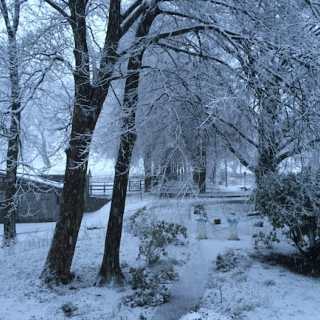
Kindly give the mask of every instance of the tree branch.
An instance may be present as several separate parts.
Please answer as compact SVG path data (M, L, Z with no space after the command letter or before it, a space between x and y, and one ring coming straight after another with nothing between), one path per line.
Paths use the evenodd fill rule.
M124 18L121 24L121 35L124 35L130 28L134 23L140 16L143 12L145 8L144 2L142 1L137 1L137 3L140 2L140 4L138 4L133 8L131 12L126 15L125 20Z
M233 71L232 67L222 60L218 58L210 56L200 53L194 52L173 46L163 43L159 42L158 41L157 45L164 48L180 53L183 53L191 56L198 57L205 60L210 60L218 63L221 64L230 69Z
M230 141L222 131L220 131L218 127L214 124L213 125L213 126L216 132L223 140L225 144L228 149L239 161L239 162L249 170L254 173L256 168L247 161L240 153L240 152L235 149Z
M235 131L246 141L253 146L258 149L258 147L259 147L257 143L248 137L242 132L233 124L215 115L213 117L217 119L221 122L229 127Z
M0 2L1 4L0 9L5 22L6 28L9 35L13 34L13 31L10 22L8 10L6 2L6 0L0 0L2 2Z
M142 4L143 0L137 0L130 6L129 7L121 16L122 20L122 23L138 6Z
M71 17L58 5L53 1L51 0L43 0L47 3L54 9L67 19L69 21L71 21Z

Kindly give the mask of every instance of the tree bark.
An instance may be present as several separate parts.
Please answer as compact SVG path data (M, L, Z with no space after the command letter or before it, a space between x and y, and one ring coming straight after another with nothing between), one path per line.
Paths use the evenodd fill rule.
M7 156L6 161L6 188L3 206L4 212L4 245L7 246L15 242L16 234L17 202L17 171L20 147L20 132L21 108L18 59L18 53L16 37L16 30L9 30L8 35L9 71L9 75L11 87L11 103L9 108L10 116L11 114L8 142Z
M151 151L149 150L147 151L145 151L144 158L143 157L144 169L144 192L150 192L152 188L152 166L151 155Z
M205 193L206 191L206 154L207 152L206 147L207 147L205 134L202 129L198 129L197 140L196 152L193 167L193 180L194 182L198 187L200 193Z
M137 102L138 104L138 92L140 77L140 73L145 47L142 47L135 55L131 56L128 62L128 76L126 80L124 92L123 111L124 116L122 126L123 132L120 137L120 144L115 169L115 173L113 190L105 244L104 255L96 285L101 285L113 283L119 285L123 283L123 276L120 264L120 248L122 232L122 228L130 166L132 154L136 139L136 129L135 125ZM158 12L156 8L149 8L142 17L137 29L136 38L140 39L148 34L151 26Z
M99 278L97 282L98 285L114 282L117 284L122 284L123 278L120 265L120 247L122 232L123 216L125 208L125 204L129 174L130 164L132 153L136 139L136 133L128 133L121 136L121 138L119 150L115 168L115 173L113 189L110 212L105 243L105 247L103 259L99 274Z
M97 84L92 85L90 79L90 62L87 41L86 11L88 2L84 0L69 0L69 7L71 14L69 21L72 29L75 46L74 52L75 66L74 76L75 96L75 101L72 119L71 137L67 151L67 156L63 191L59 217L52 242L41 277L45 283L67 283L72 280L71 267L84 210L84 199L90 142L100 113L108 91L115 64L118 58L116 52L121 35L120 28L120 2L116 0L110 0L108 27L99 71Z
M53 282L65 284L71 281L73 276L70 272L76 244L83 214L84 210L84 197L86 182L86 176L91 138L92 129L85 136L81 128L82 125L87 128L91 126L83 121L83 116L81 112L81 103L75 106L75 113L73 126L72 130L73 134L70 141L70 146L66 151L67 159L61 205L59 218L57 222L52 242L44 269L42 273L42 278L45 282L49 283Z

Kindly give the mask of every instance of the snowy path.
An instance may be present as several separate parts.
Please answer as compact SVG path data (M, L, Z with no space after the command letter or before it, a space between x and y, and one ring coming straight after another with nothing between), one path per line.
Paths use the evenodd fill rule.
M232 211L234 204L226 203L220 204L212 201L211 205L217 210L209 210L209 217L212 221L211 211L215 212L214 216L222 219L224 224L213 229L208 226L207 230L209 239L205 240L196 240L196 221L192 219L189 222L189 228L192 239L190 245L190 258L179 274L179 280L173 286L171 290L171 298L169 303L159 306L153 316L152 320L177 320L187 313L193 310L200 302L205 292L208 283L209 273L214 262L218 254L225 249L239 246L240 242L226 241L228 232L226 224L224 212L226 208ZM218 210L219 205L223 210ZM221 211L221 215L216 214Z
M197 241L193 246L190 260L184 267L179 277L179 281L173 286L171 291L172 297L169 303L160 306L156 311L152 319L155 320L176 320L194 308L198 302L199 302L205 291L211 262L213 257L208 257L206 245L207 245L206 241Z

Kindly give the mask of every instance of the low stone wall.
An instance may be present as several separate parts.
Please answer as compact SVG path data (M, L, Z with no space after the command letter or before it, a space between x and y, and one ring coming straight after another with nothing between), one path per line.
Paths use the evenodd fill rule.
M55 192L43 193L27 192L22 195L18 205L18 214L17 221L21 223L53 222L56 221L59 214L60 202L60 195Z
M29 223L52 222L56 222L58 218L60 207L61 198L61 194L52 191L52 192L39 193L33 192L26 192L22 194L18 202L18 212L17 223ZM88 197L86 203L85 212L93 212L98 210L111 200L107 198L93 197ZM3 217L0 213L0 223L3 223Z
M108 198L103 197L99 197L89 196L87 199L85 210L85 212L94 212L100 209L101 208L111 200Z

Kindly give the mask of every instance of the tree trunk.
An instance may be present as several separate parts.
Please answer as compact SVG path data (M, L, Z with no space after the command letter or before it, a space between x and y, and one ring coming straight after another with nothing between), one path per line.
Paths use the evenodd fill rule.
M123 276L121 271L119 254L122 232L123 216L125 208L125 204L129 174L132 152L136 139L135 133L128 133L121 136L121 138L119 150L115 168L115 173L113 189L110 212L105 243L105 250L97 284L100 285L107 283L115 282L117 284L121 284L123 280Z
M86 176L91 138L93 132L92 123L88 124L85 120L81 107L82 103L75 105L75 116L72 130L73 134L70 143L69 149L66 150L67 159L62 197L62 201L60 209L60 214L56 226L53 239L41 278L47 283L55 282L65 284L72 280L73 277L70 271L82 218L84 210L84 198L86 183ZM83 127L88 130L83 131Z
M259 151L257 164L255 170L256 189L256 193L255 210L258 211L264 210L263 209L260 204L260 200L261 196L260 193L260 189L264 182L264 178L269 175L272 175L277 174L278 170L278 165L275 152L273 147L274 146L270 145L269 146L264 148Z
M136 111L138 100L138 90L140 78L140 72L142 65L143 56L145 48L143 47L133 56L131 56L128 62L128 76L126 80L124 92L123 111L124 116L122 124L122 128L123 132L120 137L120 144L115 169L115 173L113 190L105 244L104 255L96 285L102 285L108 283L122 284L123 280L123 276L120 265L120 247L122 232L123 217L124 213L127 188L131 158L136 139L136 129L135 125L136 115ZM140 21L136 34L136 38L140 39L148 34L151 26L158 12L156 9L152 8L145 12Z
M16 228L17 206L17 166L19 154L19 125L20 119L19 115L12 117L11 121L10 136L8 143L7 158L6 183L5 197L3 205L4 207L4 245L8 246L15 241L16 235Z
M265 148L259 152L258 159L255 171L256 184L257 190L261 184L262 182L263 184L263 178L268 175L271 174L276 174L278 170L277 167L278 166L276 156L273 151L272 146L268 147L270 148Z
M11 103L10 108L11 120L9 133L6 166L6 188L3 206L4 212L4 245L8 246L15 241L16 235L17 199L17 172L20 144L20 128L21 112L19 76L18 58L17 46L15 32L9 34L9 73L11 88Z
M71 137L67 151L67 157L64 184L62 195L62 203L60 209L60 215L55 230L53 239L41 277L45 283L68 283L72 278L71 267L78 235L84 210L84 196L90 144L93 133L110 85L110 81L117 59L116 52L121 35L120 28L120 0L110 0L108 26L100 66L95 85L91 85L91 78L90 62L87 41L87 28L86 21L88 1L80 1L70 0L68 3L71 16L69 20L73 32L75 67L74 74L75 96L75 102L72 119Z
M145 152L143 160L144 166L144 192L150 192L152 188L152 166L151 157L151 153L149 150Z
M198 187L200 193L205 193L206 191L206 154L207 152L206 147L207 147L205 134L203 130L199 129L198 128L197 141L196 152L193 167L193 180L194 182Z

